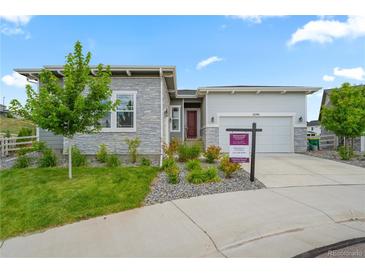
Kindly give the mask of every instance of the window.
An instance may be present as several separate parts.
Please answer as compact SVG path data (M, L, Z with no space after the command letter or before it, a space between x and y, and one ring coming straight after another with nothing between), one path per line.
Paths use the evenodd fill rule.
M180 130L180 120L181 116L180 109L181 111L181 106L171 106L170 110L171 122L171 126L170 130L173 132L179 132Z
M132 94L116 94L116 99L120 100L120 103L116 111L116 122L117 128L133 128L134 126L134 118L135 120L134 113L134 95Z
M104 118L100 120L100 122L103 128L102 129L103 132L132 132L136 131L136 91L113 91L112 98L112 102L119 100L120 102L115 111L107 113L107 114Z

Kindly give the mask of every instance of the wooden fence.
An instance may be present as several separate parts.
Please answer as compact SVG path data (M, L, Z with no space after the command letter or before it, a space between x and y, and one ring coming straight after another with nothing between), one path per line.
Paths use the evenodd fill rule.
M0 152L1 157L4 157L9 155L9 154L18 150L25 147L30 147L34 144L32 143L37 140L37 136L23 136L21 137L1 137L0 140L0 146L1 154Z

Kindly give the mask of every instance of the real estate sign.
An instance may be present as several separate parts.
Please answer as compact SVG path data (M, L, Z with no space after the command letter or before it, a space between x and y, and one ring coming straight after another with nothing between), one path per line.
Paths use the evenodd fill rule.
M236 163L248 163L250 160L249 138L249 133L230 133L229 152L230 161Z

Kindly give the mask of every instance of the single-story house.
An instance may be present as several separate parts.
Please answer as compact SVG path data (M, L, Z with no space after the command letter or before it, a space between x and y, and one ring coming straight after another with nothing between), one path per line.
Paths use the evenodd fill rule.
M6 106L7 105L1 104L0 105L0 116L5 117L7 116L9 111L8 110Z
M313 133L314 135L312 136L319 136L321 133L321 126L319 121L317 120L313 120L309 122L307 122L307 133L312 134L310 135L311 137Z
M336 136L333 132L329 131L325 128L321 128L321 139L329 139L331 136L334 141L334 142L333 146L329 146L332 148L336 148L341 145L343 144L343 138ZM353 139L353 146L354 150L361 152L365 152L365 136L359 136L359 137ZM324 89L322 97L320 113L319 114L319 122L321 119L321 111L323 106L330 106L331 102L330 101L330 94L333 89Z
M305 152L307 147L306 139L307 127L306 95L319 91L320 87L288 86L210 86L193 89L178 89L176 83L176 70L174 66L111 66L112 77L111 88L113 92L112 99L121 99L122 103L116 112L109 113L101 122L104 127L99 133L87 135L80 134L74 137L74 143L84 154L95 155L100 144L106 144L113 153L123 155L127 154L127 146L124 139L138 136L141 140L138 154L160 160L162 153L162 144L170 142L171 138L175 137L181 140L192 140L199 139L203 141L205 147L212 145L219 145L226 153L229 149L228 145L229 135L226 128L245 128L250 127L254 121L263 131L257 134L257 152ZM61 150L67 154L68 143L67 139L42 129L38 129L39 139L48 143L52 148ZM38 81L39 74L42 68L34 69L17 69L14 70L30 79ZM63 66L45 66L44 68L53 71L62 83L63 73ZM91 73L95 70L93 66Z

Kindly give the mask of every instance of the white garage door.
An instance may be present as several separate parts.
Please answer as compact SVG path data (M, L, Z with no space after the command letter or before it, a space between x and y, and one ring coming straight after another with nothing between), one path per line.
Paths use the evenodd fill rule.
M256 152L293 152L292 122L292 117L220 117L219 122L219 142L224 152L229 152L229 132L226 131L227 128L251 128L253 122L256 122L257 128L261 128L263 131L257 133L256 145Z

